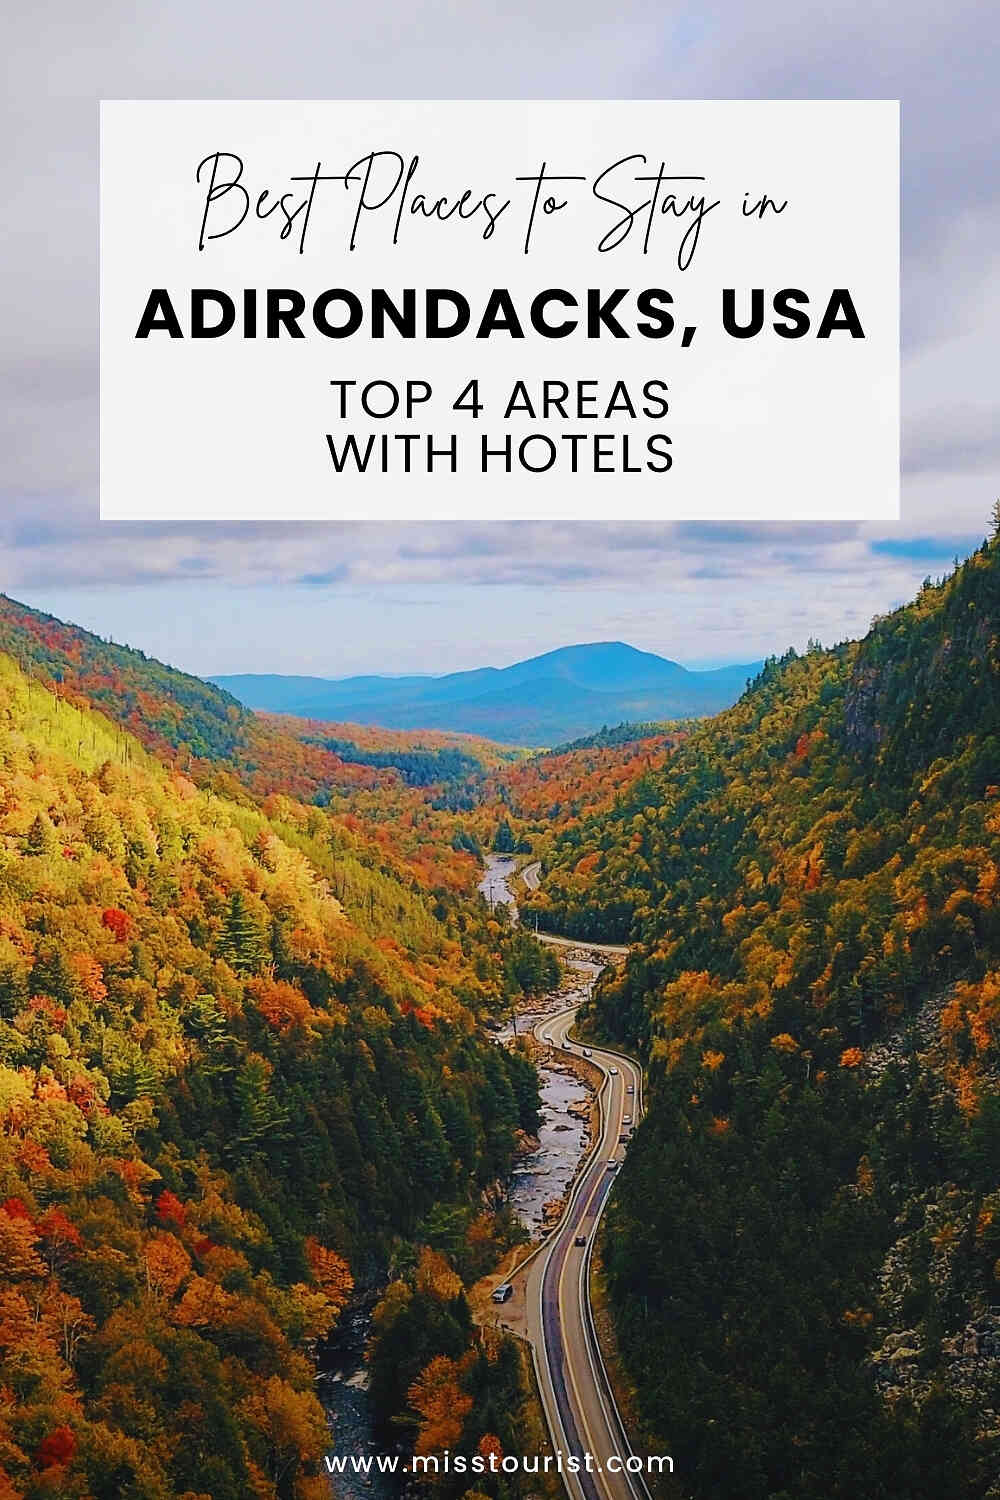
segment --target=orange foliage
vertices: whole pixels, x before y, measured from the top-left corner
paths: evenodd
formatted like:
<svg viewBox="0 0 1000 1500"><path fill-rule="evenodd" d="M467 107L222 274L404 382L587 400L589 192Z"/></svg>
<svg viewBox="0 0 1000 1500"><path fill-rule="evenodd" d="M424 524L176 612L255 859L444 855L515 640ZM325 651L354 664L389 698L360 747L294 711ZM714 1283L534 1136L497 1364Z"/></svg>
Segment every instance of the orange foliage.
<svg viewBox="0 0 1000 1500"><path fill-rule="evenodd" d="M235 1306L235 1298L215 1282L195 1274L188 1283L179 1302L174 1307L171 1315L174 1322L183 1327L219 1327Z"/></svg>
<svg viewBox="0 0 1000 1500"><path fill-rule="evenodd" d="M47 1268L36 1249L39 1236L31 1220L18 1210L11 1214L9 1204L19 1204L19 1200L8 1200L0 1214L0 1264L7 1281L44 1277Z"/></svg>
<svg viewBox="0 0 1000 1500"><path fill-rule="evenodd" d="M188 1275L191 1269L190 1257L182 1244L174 1235L163 1233L147 1241L142 1252L149 1289L168 1298L172 1298Z"/></svg>
<svg viewBox="0 0 1000 1500"><path fill-rule="evenodd" d="M310 1236L305 1240L305 1252L313 1280L329 1301L338 1315L349 1299L354 1283L347 1262L334 1251L322 1245L318 1240Z"/></svg>
<svg viewBox="0 0 1000 1500"><path fill-rule="evenodd" d="M297 1026L303 1028L320 1018L300 989L285 981L268 978L251 979L247 985L247 990L253 997L258 1010L275 1030L282 1034Z"/></svg>
<svg viewBox="0 0 1000 1500"><path fill-rule="evenodd" d="M95 1004L102 1002L107 996L107 988L103 981L103 967L90 955L80 952L72 955L69 961L70 968L76 976L88 998Z"/></svg>
<svg viewBox="0 0 1000 1500"><path fill-rule="evenodd" d="M503 1458L503 1449L499 1439L495 1434L487 1433L480 1438L477 1448L478 1453L489 1462L491 1458L495 1461L493 1467L499 1465Z"/></svg>
<svg viewBox="0 0 1000 1500"><path fill-rule="evenodd" d="M322 1452L327 1444L328 1432L324 1410L311 1391L300 1391L279 1376L271 1375L263 1385L242 1403L241 1413L260 1433L267 1449L268 1467L272 1475L292 1475L317 1452ZM287 1478L283 1487L288 1492Z"/></svg>
<svg viewBox="0 0 1000 1500"><path fill-rule="evenodd" d="M608 807L639 777L662 765L670 753L686 736L685 730L654 735L615 746L594 747L533 757L504 770L502 780L509 806L517 816L526 819L544 819L548 825L558 827ZM593 870L589 864L583 873Z"/></svg>
<svg viewBox="0 0 1000 1500"><path fill-rule="evenodd" d="M170 1190L163 1190L156 1199L156 1213L161 1223L172 1224L179 1229L183 1229L186 1223L187 1211L183 1203Z"/></svg>
<svg viewBox="0 0 1000 1500"><path fill-rule="evenodd" d="M414 1450L420 1454L427 1454L455 1446L461 1437L463 1422L473 1404L472 1399L459 1385L460 1366L451 1359L443 1355L434 1357L407 1391L408 1402L423 1418Z"/></svg>
<svg viewBox="0 0 1000 1500"><path fill-rule="evenodd" d="M439 1301L446 1302L453 1300L462 1290L461 1278L452 1270L444 1256L428 1247L424 1247L421 1252L416 1273L416 1285L419 1291L432 1295Z"/></svg>

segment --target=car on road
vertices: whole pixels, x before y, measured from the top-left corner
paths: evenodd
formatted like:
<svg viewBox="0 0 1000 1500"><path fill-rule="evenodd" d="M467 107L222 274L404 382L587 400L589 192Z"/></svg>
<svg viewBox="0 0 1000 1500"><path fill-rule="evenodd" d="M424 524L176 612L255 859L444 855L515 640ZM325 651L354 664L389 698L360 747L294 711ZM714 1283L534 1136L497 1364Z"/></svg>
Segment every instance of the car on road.
<svg viewBox="0 0 1000 1500"><path fill-rule="evenodd" d="M513 1286L509 1283L503 1283L494 1289L491 1300L495 1303L505 1303L513 1294Z"/></svg>
<svg viewBox="0 0 1000 1500"><path fill-rule="evenodd" d="M577 1247L584 1247L587 1243L586 1235L577 1235L574 1240L574 1245Z"/></svg>
<svg viewBox="0 0 1000 1500"><path fill-rule="evenodd" d="M622 1123L628 1125L632 1125L632 1118L631 1114L625 1113L622 1118Z"/></svg>
<svg viewBox="0 0 1000 1500"><path fill-rule="evenodd" d="M611 1158L607 1163L606 1170L613 1171L618 1168L619 1164L618 1160Z"/></svg>
<svg viewBox="0 0 1000 1500"><path fill-rule="evenodd" d="M593 1055L591 1049L584 1047L582 1050L582 1055L589 1058Z"/></svg>
<svg viewBox="0 0 1000 1500"><path fill-rule="evenodd" d="M613 1066L609 1068L609 1073L614 1076L618 1076L619 1070Z"/></svg>
<svg viewBox="0 0 1000 1500"><path fill-rule="evenodd" d="M626 1092L632 1096L635 1092L634 1085L630 1084L627 1087Z"/></svg>

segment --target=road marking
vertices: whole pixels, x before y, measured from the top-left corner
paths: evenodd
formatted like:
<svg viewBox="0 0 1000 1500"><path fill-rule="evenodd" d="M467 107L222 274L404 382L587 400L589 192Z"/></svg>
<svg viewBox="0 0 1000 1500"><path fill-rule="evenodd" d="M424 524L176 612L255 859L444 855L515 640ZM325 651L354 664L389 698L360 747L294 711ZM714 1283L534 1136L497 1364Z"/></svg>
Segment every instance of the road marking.
<svg viewBox="0 0 1000 1500"><path fill-rule="evenodd" d="M588 1359L594 1378L595 1386L609 1432L620 1434L626 1457L634 1456L634 1451L623 1419L617 1406L593 1318L593 1310L589 1294L592 1247L602 1215L611 1195L610 1187L599 1206L580 1281L580 1307ZM633 1474L626 1472L624 1477L635 1500L653 1500L644 1473ZM625 1087L625 1077L633 1076L638 1092L635 1097L641 1099L642 1078L639 1068L619 1054L624 1064L623 1091ZM636 1105L634 1111L636 1122L641 1118L640 1105ZM595 1352L602 1372L599 1376L594 1360ZM610 1401L614 1412L609 1411L605 1394ZM629 1096L623 1092L623 1103Z"/></svg>
<svg viewBox="0 0 1000 1500"><path fill-rule="evenodd" d="M566 1336L571 1321L563 1317L566 1274L570 1259L567 1248L557 1286L557 1302L560 1318L561 1339L565 1362L576 1399L579 1413L579 1422L585 1432L588 1442L588 1451L600 1456L603 1444L595 1441L586 1404L582 1395L575 1370L573 1350ZM576 1223L582 1222L590 1212L594 1202L604 1185L604 1180L595 1164L595 1182ZM615 1500L615 1495L603 1470L594 1477L609 1500ZM587 1351L586 1323L581 1316L580 1329L585 1355ZM576 1282L578 1297L582 1299L583 1279L577 1269ZM600 1408L604 1411L596 1378L594 1382ZM610 1085L609 1092L614 1093L610 1075L605 1069L605 1076ZM567 1226L567 1239L571 1230L575 1235L575 1226ZM609 1424L606 1433L601 1436L613 1437ZM611 1120L610 1107L606 1118L609 1125ZM591 1377L596 1375L591 1363ZM612 1132L606 1132L603 1142ZM608 1453L615 1448L613 1442Z"/></svg>
<svg viewBox="0 0 1000 1500"><path fill-rule="evenodd" d="M570 1237L574 1238L593 1207L595 1200L601 1198L576 1279L581 1336L600 1413L604 1419L608 1444L607 1457L618 1450L617 1436L620 1432L629 1457L633 1451L613 1395L602 1356L600 1375L594 1361L590 1338L593 1322L589 1301L589 1271L593 1237L613 1186L596 1165L609 1143L616 1152L628 1096L625 1091L627 1079L633 1079L637 1091L633 1108L637 1122L640 1116L642 1079L638 1066L625 1055L598 1050L593 1059L604 1075L598 1095L599 1104L606 1085L608 1094L614 1096L614 1076L623 1078L616 1126L612 1126L612 1107L600 1111L605 1128L584 1174L595 1172L594 1182L581 1209L582 1193L574 1192L562 1229L554 1235L541 1268L539 1283L539 1314L543 1350L560 1432L567 1438L551 1373L552 1354L546 1337L544 1295L545 1283L553 1256L561 1246L563 1252L555 1289L555 1303L564 1368L563 1385L568 1374L578 1409L572 1413L574 1426L583 1429L590 1453L600 1454L600 1445L595 1443L589 1414L582 1396L567 1335L572 1322L564 1316L566 1275L570 1260ZM556 1045L568 1050L566 1038L577 1009L572 1007L549 1022L553 1034L564 1020ZM602 1490L609 1500L618 1500L603 1463L599 1472L590 1475L594 1488ZM639 1500L650 1493L641 1478L642 1492L636 1487L636 1476L625 1472L620 1475L628 1492ZM605 1061L609 1056L624 1064L624 1070L609 1071L614 1064ZM581 1476L574 1476L585 1498L587 1488ZM613 1420L605 1395L605 1386L617 1420ZM563 1476L569 1490L569 1475Z"/></svg>

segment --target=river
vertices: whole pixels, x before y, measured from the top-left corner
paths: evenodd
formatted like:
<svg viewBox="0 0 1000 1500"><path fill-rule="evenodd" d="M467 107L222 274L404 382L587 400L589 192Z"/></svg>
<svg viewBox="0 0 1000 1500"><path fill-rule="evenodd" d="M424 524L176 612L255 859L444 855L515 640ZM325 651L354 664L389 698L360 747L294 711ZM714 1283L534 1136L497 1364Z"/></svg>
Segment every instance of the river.
<svg viewBox="0 0 1000 1500"><path fill-rule="evenodd" d="M516 861L512 855L496 854L486 854L485 859L485 869L483 877L478 887L478 891L488 903L492 909L500 904L508 907L512 920L516 922L518 918L516 901L508 882L516 869Z"/></svg>
<svg viewBox="0 0 1000 1500"><path fill-rule="evenodd" d="M538 1149L522 1159L511 1175L509 1199L514 1212L532 1235L537 1235L543 1225L545 1204L563 1198L572 1182L588 1140L585 1121L589 1115L590 1092L575 1073L560 1062L539 1062L542 1114ZM516 1026L522 1033L535 1029L545 1017L587 999L602 966L588 959L568 957L564 960L573 977L531 1007L518 1011ZM485 871L478 888L491 907L506 906L514 922L518 920L517 906L509 881L517 866L513 856L491 853L485 857ZM508 1022L494 1035L503 1044L512 1038L515 1023Z"/></svg>
<svg viewBox="0 0 1000 1500"><path fill-rule="evenodd" d="M574 1073L557 1061L539 1061L542 1115L537 1148L520 1159L509 1180L509 1202L530 1235L537 1238L543 1226L545 1205L563 1197L569 1189L588 1141L586 1121L591 1093ZM364 1348L370 1329L370 1309L360 1308L347 1311L325 1360L319 1393L331 1421L333 1449L342 1454L364 1455L376 1452L368 1400ZM587 997L602 966L585 958L563 957L572 974L558 989L541 998L534 1006L517 1011L516 1025L519 1032L531 1031L544 1019ZM505 905L516 923L518 907L508 882L517 865L513 857L490 853L478 890L491 907ZM398 1482L376 1475L366 1477L344 1475L331 1478L331 1492L341 1500L396 1500L402 1490ZM515 1022L509 1019L501 1029L491 1033L499 1045L511 1040Z"/></svg>
<svg viewBox="0 0 1000 1500"><path fill-rule="evenodd" d="M378 1450L373 1434L373 1426L368 1393L368 1377L364 1354L371 1327L371 1303L346 1310L325 1355L317 1393L326 1411L331 1429L331 1449L337 1453L352 1456L374 1455ZM330 1479L330 1492L341 1500L395 1500L402 1492L402 1484L388 1476L339 1475Z"/></svg>
<svg viewBox="0 0 1000 1500"><path fill-rule="evenodd" d="M543 1224L545 1204L562 1198L570 1187L589 1138L586 1123L589 1117L591 1092L574 1071L560 1061L541 1058L538 1063L543 1121L538 1133L538 1148L520 1160L510 1176L509 1201L519 1219L533 1236L538 1234ZM575 977L528 1009L519 1010L516 1023L519 1031L534 1030L542 1020L586 999L600 969L597 964L571 959L566 967L576 971ZM498 1042L510 1041L514 1031L510 1021L496 1034Z"/></svg>

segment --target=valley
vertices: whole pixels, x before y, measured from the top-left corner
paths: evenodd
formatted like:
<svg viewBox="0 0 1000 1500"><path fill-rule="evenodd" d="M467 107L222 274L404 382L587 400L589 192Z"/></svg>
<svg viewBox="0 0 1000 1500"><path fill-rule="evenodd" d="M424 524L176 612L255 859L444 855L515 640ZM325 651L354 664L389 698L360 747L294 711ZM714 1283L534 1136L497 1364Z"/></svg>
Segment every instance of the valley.
<svg viewBox="0 0 1000 1500"><path fill-rule="evenodd" d="M862 1472L873 1500L994 1495L1000 1398L1000 905L1000 533L857 641L767 660L735 702L708 717L606 721L543 752L457 728L251 711L228 692L15 603L0 600L0 1236L7 1278L0 1307L3 1500L318 1499L330 1491L322 1459L332 1439L316 1381L339 1320L364 1317L365 1442L398 1454L536 1452L541 1445L624 1449L590 1296L599 1280L602 1327L613 1334L633 1445L673 1456L677 1474L652 1488L696 1500L849 1500ZM563 664L556 706L590 692L638 695L675 665L588 650ZM294 684L294 694L357 693L411 715L468 699L468 680ZM623 1476L565 1476L572 1500L644 1500ZM545 704L553 663L538 658L502 690ZM490 1500L528 1500L531 1476L486 1478ZM427 1483L433 1500L460 1500L470 1489L452 1472ZM514 1289L489 1321L479 1304L501 1275ZM496 676L471 684L489 703Z"/></svg>

